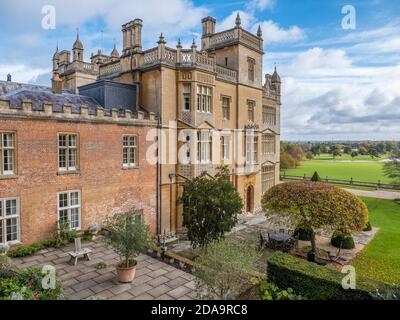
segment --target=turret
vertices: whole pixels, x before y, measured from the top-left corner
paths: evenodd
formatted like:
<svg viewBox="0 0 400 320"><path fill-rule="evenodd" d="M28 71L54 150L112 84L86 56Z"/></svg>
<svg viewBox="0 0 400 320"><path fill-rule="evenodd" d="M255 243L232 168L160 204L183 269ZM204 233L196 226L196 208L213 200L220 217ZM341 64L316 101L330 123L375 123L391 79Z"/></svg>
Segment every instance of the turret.
<svg viewBox="0 0 400 320"><path fill-rule="evenodd" d="M73 45L73 60L76 61L83 61L83 54L84 50L83 45L79 38L79 31L77 34L77 38L74 44Z"/></svg>
<svg viewBox="0 0 400 320"><path fill-rule="evenodd" d="M59 66L60 58L58 46L57 44L56 52L54 53L52 61L53 61L53 71L58 70Z"/></svg>
<svg viewBox="0 0 400 320"><path fill-rule="evenodd" d="M275 69L273 74L271 78L271 82L273 87L274 87L276 91L280 96L281 92L281 79L277 71L277 69L275 65Z"/></svg>

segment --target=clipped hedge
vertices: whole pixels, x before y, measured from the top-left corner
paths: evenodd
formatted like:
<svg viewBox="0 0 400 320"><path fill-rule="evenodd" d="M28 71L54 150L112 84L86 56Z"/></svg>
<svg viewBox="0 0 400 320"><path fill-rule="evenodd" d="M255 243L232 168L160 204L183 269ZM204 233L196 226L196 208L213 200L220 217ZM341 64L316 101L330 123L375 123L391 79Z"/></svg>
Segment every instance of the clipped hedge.
<svg viewBox="0 0 400 320"><path fill-rule="evenodd" d="M311 241L312 235L312 231L311 229L307 229L302 227L298 227L298 229L297 227L294 233L294 235L297 239L297 236L300 241Z"/></svg>
<svg viewBox="0 0 400 320"><path fill-rule="evenodd" d="M355 247L355 243L352 235L343 233L340 231L336 231L333 235L331 241L331 243L334 247L339 248L341 247L343 249L354 249Z"/></svg>
<svg viewBox="0 0 400 320"><path fill-rule="evenodd" d="M378 282L358 276L356 279L358 287L354 290L344 290L342 287L342 280L345 275L338 271L327 268L280 252L277 252L267 259L268 267L267 277L269 281L275 283L280 289L292 288L296 294L300 294L308 299L315 300L373 300L371 293L377 289L386 290L386 286L382 283Z"/></svg>

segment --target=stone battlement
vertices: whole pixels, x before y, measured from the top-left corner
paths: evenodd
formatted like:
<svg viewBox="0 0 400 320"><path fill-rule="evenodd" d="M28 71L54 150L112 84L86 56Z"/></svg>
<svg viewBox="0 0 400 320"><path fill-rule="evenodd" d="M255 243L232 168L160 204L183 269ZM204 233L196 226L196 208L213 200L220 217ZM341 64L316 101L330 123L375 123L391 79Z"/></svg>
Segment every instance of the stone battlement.
<svg viewBox="0 0 400 320"><path fill-rule="evenodd" d="M103 122L120 123L128 125L144 125L155 126L157 123L156 114L151 111L147 116L145 112L139 111L135 114L129 110L123 110L121 111L115 108L108 110L101 107L91 110L88 106L82 105L73 109L71 104L64 104L59 111L56 111L53 104L48 102L43 102L42 109L34 108L34 103L30 100L23 100L19 107L11 106L11 101L6 99L0 99L0 117L26 117L32 119L38 119L59 120L85 122Z"/></svg>

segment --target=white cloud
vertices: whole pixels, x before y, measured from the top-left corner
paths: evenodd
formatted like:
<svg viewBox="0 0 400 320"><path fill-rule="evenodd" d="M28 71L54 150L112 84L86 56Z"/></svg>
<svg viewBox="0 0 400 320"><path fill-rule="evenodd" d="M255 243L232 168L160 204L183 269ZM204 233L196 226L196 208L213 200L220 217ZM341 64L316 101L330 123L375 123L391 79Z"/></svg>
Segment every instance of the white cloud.
<svg viewBox="0 0 400 320"><path fill-rule="evenodd" d="M238 12L239 13L241 20L241 24L244 29L250 29L253 25L255 22L255 17L249 13L248 12L240 11L234 11L228 16L224 19L222 21L218 22L216 27L217 31L221 31L231 29L235 27L235 23Z"/></svg>
<svg viewBox="0 0 400 320"><path fill-rule="evenodd" d="M6 65L2 64L0 67L0 80L6 80L9 73L12 75L12 81L17 82L24 82L22 83L31 82L35 82L40 76L48 73L50 69L42 68L33 68L30 66L22 64L14 65Z"/></svg>
<svg viewBox="0 0 400 320"><path fill-rule="evenodd" d="M261 28L263 32L263 37L266 44L271 43L277 43L296 42L302 40L306 38L306 34L304 30L303 30L297 26L292 26L286 29L281 27L276 23L270 20L268 21L264 21L260 23ZM256 26L252 28L254 30Z"/></svg>
<svg viewBox="0 0 400 320"><path fill-rule="evenodd" d="M283 139L295 140L300 139L325 139L329 140L344 139L400 139L400 93L398 89L400 85L400 65L384 66L366 66L362 67L355 65L353 60L344 49L331 49L313 48L289 57L289 64L279 67L283 80L283 102L282 113Z"/></svg>

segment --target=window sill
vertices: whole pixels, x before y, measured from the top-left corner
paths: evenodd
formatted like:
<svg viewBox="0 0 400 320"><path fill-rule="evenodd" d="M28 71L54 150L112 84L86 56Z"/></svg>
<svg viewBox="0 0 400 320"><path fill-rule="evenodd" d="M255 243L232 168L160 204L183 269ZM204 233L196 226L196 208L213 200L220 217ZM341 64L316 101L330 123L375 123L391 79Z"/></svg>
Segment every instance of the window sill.
<svg viewBox="0 0 400 320"><path fill-rule="evenodd" d="M71 175L81 175L81 172L78 170L75 170L71 171L58 171L57 174L58 176Z"/></svg>
<svg viewBox="0 0 400 320"><path fill-rule="evenodd" d="M11 247L10 248L18 247L22 245L23 243L21 241L17 240L16 241L8 242L7 245Z"/></svg>
<svg viewBox="0 0 400 320"><path fill-rule="evenodd" d="M0 175L0 180L6 180L17 179L18 177L18 175L12 174L8 175Z"/></svg>
<svg viewBox="0 0 400 320"><path fill-rule="evenodd" d="M139 169L139 165L134 165L136 166L123 166L122 169L125 170L132 170Z"/></svg>

